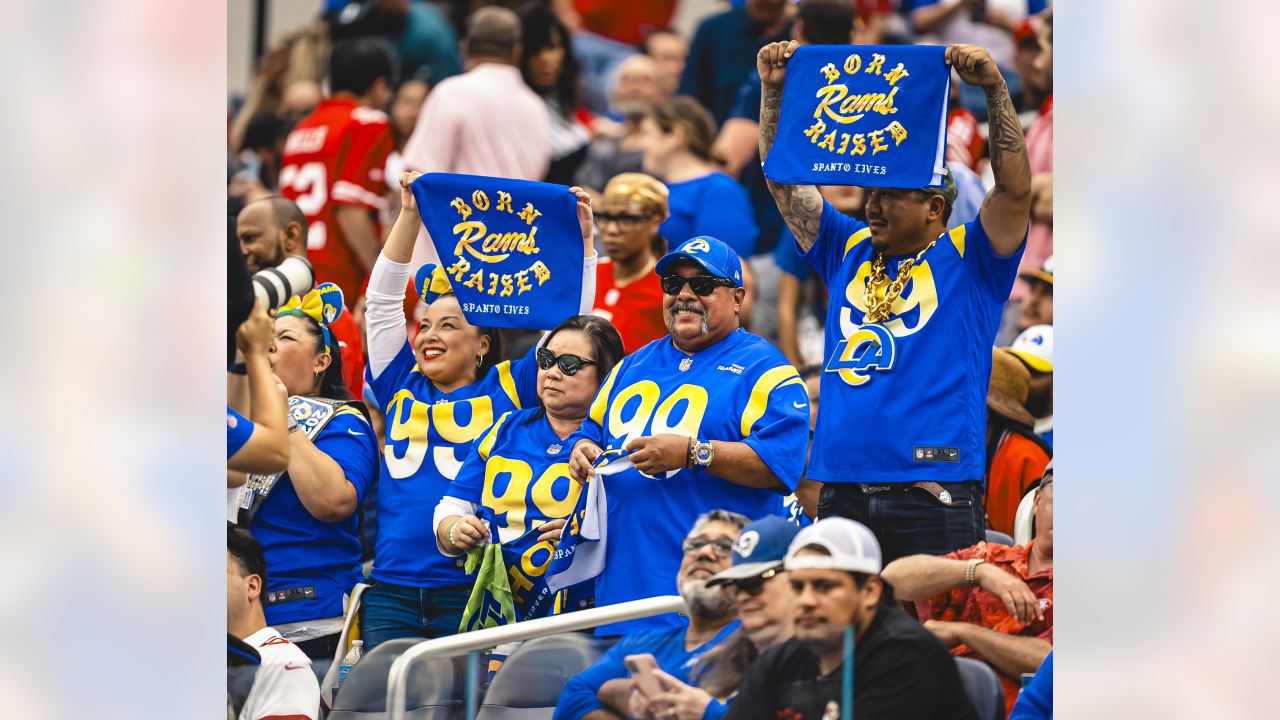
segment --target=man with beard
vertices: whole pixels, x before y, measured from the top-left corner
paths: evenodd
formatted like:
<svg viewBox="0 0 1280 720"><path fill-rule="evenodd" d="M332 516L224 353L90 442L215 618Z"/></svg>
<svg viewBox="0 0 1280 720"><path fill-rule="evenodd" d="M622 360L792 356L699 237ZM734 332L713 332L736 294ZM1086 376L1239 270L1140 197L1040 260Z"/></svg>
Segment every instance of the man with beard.
<svg viewBox="0 0 1280 720"><path fill-rule="evenodd" d="M790 544L784 563L795 596L794 639L766 651L754 664L724 720L814 720L841 717L842 687L845 683L845 628L852 625L855 637L852 676L852 716L860 720L897 718L975 720L978 716L962 684L957 667L941 642L897 605L892 587L881 578L881 552L876 538L865 525L845 518L826 518L801 531Z"/></svg>
<svg viewBox="0 0 1280 720"><path fill-rule="evenodd" d="M714 510L700 516L682 543L683 557L676 578L680 594L688 606L688 612L675 627L630 635L619 642L594 664L570 680L560 695L553 720L607 720L630 716L628 705L633 684L623 661L629 655L652 654L661 669L683 682L688 682L688 674L698 657L732 634L738 627L733 599L719 587L707 587L708 579L731 566L730 553L741 531L750 522L747 517L725 510Z"/></svg>
<svg viewBox="0 0 1280 720"><path fill-rule="evenodd" d="M755 518L785 514L784 496L794 491L804 466L808 424L808 398L802 378L774 346L740 328L739 313L744 297L741 260L724 242L701 235L684 242L656 263L669 335L645 345L616 366L603 383L579 432L569 438L574 448L569 470L579 482L585 482L592 464L603 450L625 450L632 467L602 477L607 499L607 535L604 568L596 580L596 603L600 606L667 594L671 578L680 564L683 531L703 508L723 508ZM597 628L597 636L613 636L643 629L672 628L683 622L674 613Z"/></svg>

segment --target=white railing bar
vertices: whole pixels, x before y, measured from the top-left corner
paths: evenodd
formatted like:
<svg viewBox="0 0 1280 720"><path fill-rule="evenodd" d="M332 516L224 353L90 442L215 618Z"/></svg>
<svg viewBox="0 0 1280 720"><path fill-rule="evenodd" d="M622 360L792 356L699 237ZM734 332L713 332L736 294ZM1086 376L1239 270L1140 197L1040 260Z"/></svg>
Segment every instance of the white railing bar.
<svg viewBox="0 0 1280 720"><path fill-rule="evenodd" d="M671 612L686 612L685 602L678 596L660 596L578 611L424 641L409 648L393 662L388 674L387 699L387 711L389 720L404 720L409 666L424 657L437 658L449 658L475 650L492 648L502 644L541 636L587 629L601 625L638 619Z"/></svg>

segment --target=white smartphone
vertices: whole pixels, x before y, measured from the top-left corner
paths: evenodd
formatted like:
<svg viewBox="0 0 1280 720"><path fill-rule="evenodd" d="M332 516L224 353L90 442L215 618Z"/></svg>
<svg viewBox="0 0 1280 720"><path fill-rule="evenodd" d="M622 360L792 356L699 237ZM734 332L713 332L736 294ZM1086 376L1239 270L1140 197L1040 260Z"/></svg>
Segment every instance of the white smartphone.
<svg viewBox="0 0 1280 720"><path fill-rule="evenodd" d="M662 692L662 685L656 673L658 667L656 660L652 654L627 655L624 659L624 665L631 674L639 690L647 699L653 697Z"/></svg>

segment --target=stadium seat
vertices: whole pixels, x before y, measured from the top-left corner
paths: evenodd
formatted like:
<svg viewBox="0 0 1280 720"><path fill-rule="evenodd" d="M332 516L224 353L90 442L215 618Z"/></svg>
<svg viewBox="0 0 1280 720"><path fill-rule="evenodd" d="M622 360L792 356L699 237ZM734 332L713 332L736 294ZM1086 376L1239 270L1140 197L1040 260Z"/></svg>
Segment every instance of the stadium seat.
<svg viewBox="0 0 1280 720"><path fill-rule="evenodd" d="M568 680L595 662L602 654L595 639L584 633L565 633L527 641L505 660L489 688L476 720L548 720L552 717L558 697Z"/></svg>
<svg viewBox="0 0 1280 720"><path fill-rule="evenodd" d="M1015 544L1014 539L1007 534L990 529L986 529L985 534L986 542L1011 546Z"/></svg>
<svg viewBox="0 0 1280 720"><path fill-rule="evenodd" d="M408 649L423 640L415 638L405 638L385 642L363 656L350 672L341 686L328 718L332 720L382 720L387 717L386 704L388 674L394 660ZM417 662L410 668L406 698L407 717L411 720L446 720L461 714L464 704L465 664L447 658Z"/></svg>
<svg viewBox="0 0 1280 720"><path fill-rule="evenodd" d="M979 720L1002 720L1006 717L1004 692L998 677L993 669L985 663L975 659L956 657L955 659L963 684L975 707Z"/></svg>
<svg viewBox="0 0 1280 720"><path fill-rule="evenodd" d="M1033 509L1035 490L1031 489L1024 495L1015 513L1014 528L1014 539L1017 544L1023 545L1031 541L1034 534L1034 514Z"/></svg>

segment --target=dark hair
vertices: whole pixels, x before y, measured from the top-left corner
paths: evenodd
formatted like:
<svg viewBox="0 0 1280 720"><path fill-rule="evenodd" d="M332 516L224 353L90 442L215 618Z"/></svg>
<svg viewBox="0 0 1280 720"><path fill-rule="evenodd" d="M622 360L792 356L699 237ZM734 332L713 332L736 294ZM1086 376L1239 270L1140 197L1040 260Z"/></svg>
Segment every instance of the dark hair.
<svg viewBox="0 0 1280 720"><path fill-rule="evenodd" d="M743 683L747 671L758 657L760 653L744 629L740 627L722 642L699 657L690 675L694 683L714 697L728 697L734 694Z"/></svg>
<svg viewBox="0 0 1280 720"><path fill-rule="evenodd" d="M882 591L879 599L878 606L882 608L896 605L897 601L892 587L888 582L881 578ZM849 571L857 589L861 591L866 585L871 575L867 573L855 572Z"/></svg>
<svg viewBox="0 0 1280 720"><path fill-rule="evenodd" d="M650 249L655 259L659 259L667 253L669 246L667 239L657 232L650 240Z"/></svg>
<svg viewBox="0 0 1280 720"><path fill-rule="evenodd" d="M686 148L694 155L705 161L719 163L721 158L711 150L716 137L716 124L710 113L696 100L688 96L678 95L666 101L657 103L651 106L649 115L664 133L671 133L678 124L683 128Z"/></svg>
<svg viewBox="0 0 1280 720"><path fill-rule="evenodd" d="M343 375L342 359L338 340L331 327L329 330L331 362L321 378L321 383L318 393L319 397L334 400L351 400ZM324 334L319 323L308 316L300 315L309 336L313 339L316 353L324 352Z"/></svg>
<svg viewBox="0 0 1280 720"><path fill-rule="evenodd" d="M637 49L642 54L650 56L652 55L650 44L651 39L655 36L664 34L682 37L677 31L669 27L663 27L654 29L644 34L643 39Z"/></svg>
<svg viewBox="0 0 1280 720"><path fill-rule="evenodd" d="M602 383L607 375L622 359L625 354L621 338L617 330L609 320L593 315L574 315L563 321L548 333L544 341L540 342L539 347L545 347L560 331L578 331L585 334L591 346L597 372L598 383ZM541 411L534 416L541 417Z"/></svg>
<svg viewBox="0 0 1280 720"><path fill-rule="evenodd" d="M797 7L797 16L803 23L804 40L809 44L820 45L846 45L850 43L850 35L854 26L855 8L852 0L802 0Z"/></svg>
<svg viewBox="0 0 1280 720"><path fill-rule="evenodd" d="M331 94L348 93L357 96L365 95L380 77L390 86L395 86L398 61L394 50L390 44L381 38L367 36L336 42L330 52L329 75Z"/></svg>
<svg viewBox="0 0 1280 720"><path fill-rule="evenodd" d="M533 57L543 50L554 45L557 37L564 50L564 58L560 73L549 93L563 116L569 117L578 104L580 68L572 49L571 38L566 27L546 4L533 0L522 7L519 12L522 28L522 48L519 63L522 75L527 85L540 95L549 92L545 89L535 87L529 68Z"/></svg>
<svg viewBox="0 0 1280 720"><path fill-rule="evenodd" d="M516 46L522 43L521 24L517 15L509 8L491 5L476 9L467 19L464 38L461 45L466 55L472 58L484 57L509 58Z"/></svg>
<svg viewBox="0 0 1280 720"><path fill-rule="evenodd" d="M258 575L261 579L264 588L267 582L267 567L263 548L257 539L248 531L228 521L227 526L227 550L236 561L244 575Z"/></svg>

